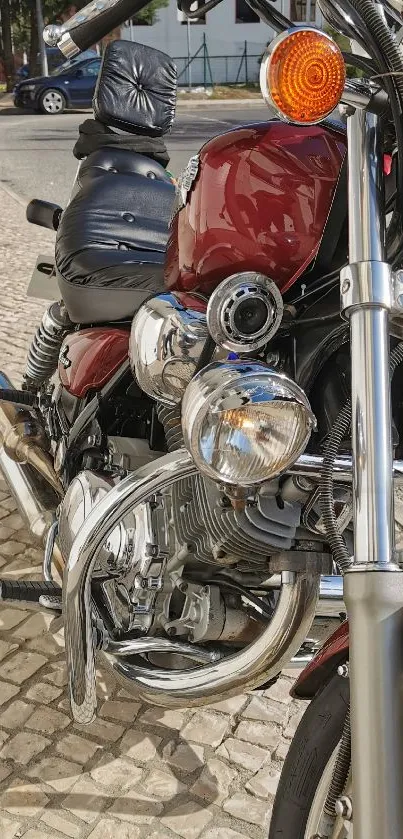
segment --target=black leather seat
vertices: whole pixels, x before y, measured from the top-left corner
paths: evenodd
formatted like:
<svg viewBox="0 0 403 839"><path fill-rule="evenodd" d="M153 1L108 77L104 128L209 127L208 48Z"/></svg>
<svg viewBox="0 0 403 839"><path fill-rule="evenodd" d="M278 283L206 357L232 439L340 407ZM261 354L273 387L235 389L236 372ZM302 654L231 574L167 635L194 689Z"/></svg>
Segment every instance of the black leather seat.
<svg viewBox="0 0 403 839"><path fill-rule="evenodd" d="M80 138L74 150L79 158L86 157L80 167L71 201L61 216L56 239L56 264L59 286L72 322L88 324L131 318L143 301L163 289L163 269L168 233L168 225L175 191L170 177L157 159L166 163L169 159L162 137L171 129L175 112L176 90L176 68L169 56L155 49L126 41L113 41L107 47L98 79L93 104L96 119L80 127Z"/></svg>
<svg viewBox="0 0 403 839"><path fill-rule="evenodd" d="M107 147L94 152L81 164L75 195L63 213L56 237L56 264L60 290L72 321L78 323L93 323L130 318L145 299L163 289L163 270L168 232L168 224L175 191L170 178L163 167L147 157L125 149Z"/></svg>

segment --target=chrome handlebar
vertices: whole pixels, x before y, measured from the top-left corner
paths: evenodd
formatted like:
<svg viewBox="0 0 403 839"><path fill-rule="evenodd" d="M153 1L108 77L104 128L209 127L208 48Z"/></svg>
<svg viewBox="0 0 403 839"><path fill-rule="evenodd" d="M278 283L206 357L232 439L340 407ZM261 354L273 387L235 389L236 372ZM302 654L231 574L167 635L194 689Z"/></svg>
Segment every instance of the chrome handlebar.
<svg viewBox="0 0 403 839"><path fill-rule="evenodd" d="M45 42L48 46L57 46L66 58L71 58L95 44L117 27L148 4L149 0L94 0L61 25L50 25L45 28L43 35Z"/></svg>

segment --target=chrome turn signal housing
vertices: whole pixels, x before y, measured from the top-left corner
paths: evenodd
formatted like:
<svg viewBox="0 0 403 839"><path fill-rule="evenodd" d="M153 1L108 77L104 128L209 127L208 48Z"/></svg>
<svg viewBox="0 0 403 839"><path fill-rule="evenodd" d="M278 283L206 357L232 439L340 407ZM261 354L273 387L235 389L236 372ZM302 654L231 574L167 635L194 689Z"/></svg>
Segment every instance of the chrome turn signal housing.
<svg viewBox="0 0 403 839"><path fill-rule="evenodd" d="M343 92L346 76L345 62L341 50L329 35L311 26L295 26L282 33L271 41L262 59L260 71L260 85L262 94L267 104L274 108L279 116L289 122L306 125L318 123L331 114L339 103Z"/></svg>
<svg viewBox="0 0 403 839"><path fill-rule="evenodd" d="M249 487L275 478L288 469L305 450L316 421L306 396L300 387L288 377L275 371L262 362L228 361L212 363L197 374L187 387L182 406L182 425L185 444L202 474L216 481L243 487Z"/></svg>

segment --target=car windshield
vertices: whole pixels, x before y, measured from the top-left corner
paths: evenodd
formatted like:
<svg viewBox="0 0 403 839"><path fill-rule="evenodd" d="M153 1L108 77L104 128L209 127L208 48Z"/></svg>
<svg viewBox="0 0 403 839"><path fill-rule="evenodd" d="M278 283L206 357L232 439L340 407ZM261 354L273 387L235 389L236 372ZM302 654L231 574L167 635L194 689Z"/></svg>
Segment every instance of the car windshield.
<svg viewBox="0 0 403 839"><path fill-rule="evenodd" d="M69 60L63 63L55 69L51 71L50 76L57 76L67 72L78 65L83 62L83 58L81 55L80 58L82 60ZM87 58L95 58L98 56L93 53Z"/></svg>

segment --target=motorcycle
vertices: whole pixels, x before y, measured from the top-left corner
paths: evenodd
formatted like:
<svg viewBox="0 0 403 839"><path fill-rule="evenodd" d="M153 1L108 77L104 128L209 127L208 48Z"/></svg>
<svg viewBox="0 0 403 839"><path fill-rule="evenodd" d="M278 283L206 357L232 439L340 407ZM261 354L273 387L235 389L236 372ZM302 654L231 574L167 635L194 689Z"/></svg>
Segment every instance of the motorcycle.
<svg viewBox="0 0 403 839"><path fill-rule="evenodd" d="M74 153L81 160L69 204L65 209L35 199L26 210L30 221L56 230L55 262L39 257L30 293L59 298L47 309L29 350L23 388L16 391L3 373L0 392L1 468L34 536L45 543L42 583L1 581L1 600L30 600L63 613L73 714L76 720L88 722L95 714L95 653L133 693L167 706L199 704L272 681L294 657L296 665L308 660L344 609L340 581L323 541L317 495L321 455L303 454L316 420L300 383L281 369L280 356L267 365L268 346L281 355L289 341L283 297L277 285L262 272L273 246L269 241L259 245L266 190L273 192L279 173L286 170L293 142L290 132L278 122L245 127L212 141L190 163L174 188L163 138L173 122L176 85L174 64L163 52L115 40L106 49L94 99L95 119L83 123ZM310 183L325 215L330 211L345 147L344 131L316 130L318 147L326 154L325 172L304 173L310 155L309 140L301 160L291 165L290 176L301 180L296 210L302 235L301 209ZM229 199L227 225L220 210L212 242L206 244L203 216L210 213L211 197L224 201L233 190L232 174L218 187L216 172L229 162L233 172L241 171L256 146L249 231L238 217L238 198ZM228 414L231 456L220 465L214 450L208 464L202 447L223 433L212 421L212 399L227 402L231 392L248 409L247 421L258 420L257 438L242 437L243 411ZM274 237L282 286L299 272L317 245L313 230L302 245L305 255L288 252L289 232ZM339 506L348 528L350 498L348 458L340 461ZM268 420L273 411L281 417L278 442L270 457L270 480L266 480ZM193 269L187 218L194 206L198 218L194 260L209 250L212 259ZM67 24L77 39L87 12ZM272 224L280 224L285 198L278 197ZM270 147L276 145L279 158L274 176L270 172ZM258 459L244 471L244 456L251 445ZM298 357L309 371L312 343ZM335 333L342 335L335 315ZM63 577L63 595L56 576Z"/></svg>
<svg viewBox="0 0 403 839"><path fill-rule="evenodd" d="M273 41L261 65L262 96L282 117L232 130L209 141L189 163L175 185L165 170L134 150L100 145L82 163L68 208L49 212L57 229L55 271L64 302L47 312L31 348L23 390L2 390L6 428L0 466L38 536L45 536L44 584L1 582L1 598L35 599L40 605L63 610L72 713L77 722L90 723L96 712L96 654L126 689L162 706L189 705L217 700L272 681L290 661L311 661L317 643L311 626L326 597L339 622L344 610L338 571L344 572L351 629L361 601L354 590L363 576L350 573L350 556L371 555L371 610L378 608L385 578L377 563L378 553L387 569L388 597L399 597L400 570L391 562L393 491L402 481L400 400L403 352L400 312L400 123L395 121L399 104L400 53L386 24L377 26L388 46L389 69L359 54L347 58L365 74L361 80L345 80L345 59L330 36L308 26L295 28L265 0L248 0L261 17L283 34ZM142 139L161 137L173 119L173 65L165 54L143 53L138 46L117 42L108 46L95 97L96 123L138 133ZM71 57L136 12L136 2L106 0L89 6L60 27L48 28L45 39ZM378 620L377 677L372 672L373 648L366 639L362 659L380 697L384 624ZM328 119L341 100L347 103L347 124ZM385 262L382 229L386 210L392 210L387 240L389 262ZM396 676L397 642L385 657ZM56 562L63 568L63 592L54 580ZM397 13L385 6L385 20L396 24ZM288 831L275 814L271 830ZM384 179L388 195L384 208L380 186ZM342 285L344 319L340 314L340 272ZM183 1L185 14L198 15ZM315 683L322 678L314 660ZM380 132L384 112L388 131ZM353 340L351 375L349 332ZM203 15L219 2L210 0ZM389 372L394 374L390 401Z"/></svg>

